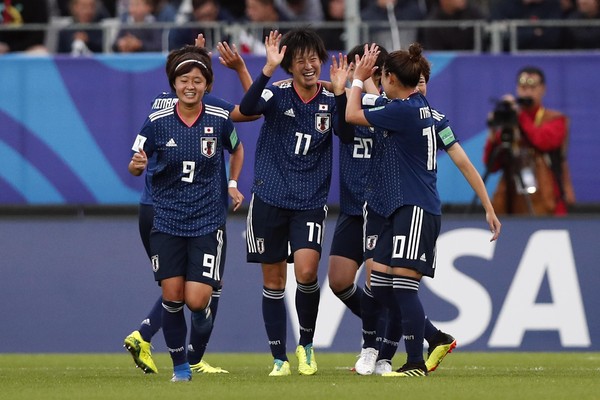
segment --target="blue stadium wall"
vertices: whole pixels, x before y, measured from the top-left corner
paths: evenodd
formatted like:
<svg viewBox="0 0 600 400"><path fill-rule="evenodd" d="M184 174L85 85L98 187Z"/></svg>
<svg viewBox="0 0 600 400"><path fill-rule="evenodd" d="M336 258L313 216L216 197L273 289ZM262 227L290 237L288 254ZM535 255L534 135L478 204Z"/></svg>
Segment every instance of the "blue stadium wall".
<svg viewBox="0 0 600 400"><path fill-rule="evenodd" d="M143 181L129 175L126 168L133 139L148 113L151 100L159 93L168 89L164 68L165 54L144 54L128 56L105 55L92 58L4 56L0 59L0 204L38 205L57 204L136 204ZM600 203L600 176L592 167L600 145L596 119L600 94L600 54L539 55L521 56L491 55L474 56L436 53L430 56L433 68L428 94L432 105L447 114L455 131L476 166L483 174L482 151L486 134L486 115L501 95L514 92L516 71L523 65L532 64L543 67L547 74L548 85L547 106L563 110L571 117L571 134L569 156L575 190L580 203ZM468 203L472 197L471 189L444 153L439 155L439 191L444 203ZM240 181L240 188L247 193L251 183L254 149L261 120L251 123L236 124L246 149L245 171ZM236 103L241 99L242 91L234 72L222 67L215 58L215 94ZM261 57L249 57L246 62L252 75L259 73L264 61ZM337 174L334 174L330 203L338 204ZM488 188L492 191L498 178L494 175L489 179ZM323 78L327 79L328 66L323 67ZM274 79L286 78L280 70Z"/></svg>
<svg viewBox="0 0 600 400"><path fill-rule="evenodd" d="M0 205L136 205L143 181L129 176L126 171L131 145L155 95L169 87L164 76L164 54L123 57L107 56L85 59L8 56L0 57ZM435 280L425 279L421 289L427 314L441 328L456 335L462 350L483 351L600 351L599 276L596 270L600 252L597 242L600 220L598 216L573 216L558 219L504 218L501 241L491 244L482 215L445 216L438 246L438 267ZM159 293L137 233L137 219L126 216L34 217L2 217L0 225L0 352L120 352L123 337L136 328ZM480 170L486 114L493 106L493 99L513 90L516 70L524 64L538 64L546 70L549 82L547 106L565 110L571 117L570 159L578 200L584 203L600 203L600 176L594 172L592 159L600 144L593 121L598 112L600 54L508 56L475 56L431 54L434 69L428 93L433 105L447 114L467 151ZM268 351L261 314L261 269L245 262L244 215L230 217L228 224L229 247L223 293L210 351ZM324 351L357 351L360 344L360 323L326 287L327 255L336 218L329 217L319 279L323 291L315 345ZM440 153L440 193L445 203L468 203L473 196L454 166ZM246 146L247 163L240 187L249 194L255 140L261 121L236 126ZM235 74L215 63L217 80L214 93L237 102L242 94ZM253 75L259 71L264 60L251 57L246 61ZM294 343L297 323L289 312L289 342ZM289 309L293 309L293 278L285 294ZM335 175L329 204L339 201ZM161 334L155 341L156 351L165 351Z"/></svg>
<svg viewBox="0 0 600 400"><path fill-rule="evenodd" d="M436 278L424 279L420 289L426 313L434 323L457 338L461 351L600 351L599 275L597 269L600 253L597 238L600 227L600 218L538 219L503 219L502 238L496 243L488 242L491 236L482 215L474 217L444 216L438 246ZM120 352L124 337L139 326L160 292L152 277L151 266L140 243L135 216L121 217L0 218L0 353L17 352ZM269 352L261 312L262 280L260 267L245 261L244 214L228 219L228 249L223 291L209 351L227 352L236 351ZM359 320L332 294L327 282L327 261L335 220L332 215L326 226L324 250L320 265L321 300L315 345L323 351L359 352L361 341ZM288 350L292 353L298 330L294 311L288 313ZM288 310L294 310L294 278L290 270L286 298ZM162 331L153 342L157 351L165 351ZM358 283L361 287L364 279L361 273Z"/></svg>

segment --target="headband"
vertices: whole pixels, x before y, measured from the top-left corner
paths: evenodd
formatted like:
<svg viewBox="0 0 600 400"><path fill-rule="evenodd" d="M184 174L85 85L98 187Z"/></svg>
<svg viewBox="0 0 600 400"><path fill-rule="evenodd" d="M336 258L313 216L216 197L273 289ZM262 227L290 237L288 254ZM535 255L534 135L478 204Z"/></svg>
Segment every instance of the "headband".
<svg viewBox="0 0 600 400"><path fill-rule="evenodd" d="M183 65L191 62L199 64L207 70L208 70L207 66L202 62L198 60L193 59L190 59L183 61L176 66L175 71L176 71Z"/></svg>

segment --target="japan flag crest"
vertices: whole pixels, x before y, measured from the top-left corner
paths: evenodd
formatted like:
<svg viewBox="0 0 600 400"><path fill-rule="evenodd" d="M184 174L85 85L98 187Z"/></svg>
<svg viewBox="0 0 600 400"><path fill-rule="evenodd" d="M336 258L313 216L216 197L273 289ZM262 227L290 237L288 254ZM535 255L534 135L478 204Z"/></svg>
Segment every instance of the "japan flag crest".
<svg viewBox="0 0 600 400"><path fill-rule="evenodd" d="M215 154L216 152L217 138L215 137L202 137L201 140L201 154L208 158L212 158Z"/></svg>

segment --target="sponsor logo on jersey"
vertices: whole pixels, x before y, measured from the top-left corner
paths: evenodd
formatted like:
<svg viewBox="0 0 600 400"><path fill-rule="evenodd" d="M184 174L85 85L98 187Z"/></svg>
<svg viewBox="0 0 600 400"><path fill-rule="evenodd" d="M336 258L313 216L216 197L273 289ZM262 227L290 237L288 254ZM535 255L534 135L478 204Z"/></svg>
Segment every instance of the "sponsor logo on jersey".
<svg viewBox="0 0 600 400"><path fill-rule="evenodd" d="M426 262L427 261L425 253L423 253L420 258L420 261Z"/></svg>
<svg viewBox="0 0 600 400"><path fill-rule="evenodd" d="M295 114L293 108L291 108L287 110L284 113L284 115L291 117L295 117Z"/></svg>
<svg viewBox="0 0 600 400"><path fill-rule="evenodd" d="M201 154L208 158L212 158L215 154L216 152L217 138L215 137L202 137L201 140Z"/></svg>
<svg viewBox="0 0 600 400"><path fill-rule="evenodd" d="M330 130L331 126L331 114L329 113L318 113L316 114L315 115L315 129L320 132L324 133Z"/></svg>
<svg viewBox="0 0 600 400"><path fill-rule="evenodd" d="M177 147L177 145L173 138L171 138L166 144L165 146L168 147Z"/></svg>

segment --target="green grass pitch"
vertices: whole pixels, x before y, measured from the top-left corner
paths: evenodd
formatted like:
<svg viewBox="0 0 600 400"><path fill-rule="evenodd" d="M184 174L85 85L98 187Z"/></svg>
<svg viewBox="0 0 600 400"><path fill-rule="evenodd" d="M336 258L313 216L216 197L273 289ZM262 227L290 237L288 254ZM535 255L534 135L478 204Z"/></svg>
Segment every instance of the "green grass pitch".
<svg viewBox="0 0 600 400"><path fill-rule="evenodd" d="M171 362L166 353L153 354L160 370L159 374L145 375L134 366L129 354L125 352L117 354L0 354L0 399L179 399L257 399L266 400L361 399L443 400L526 399L546 400L553 399L570 399L577 400L600 399L600 353L473 353L456 351L448 356L437 370L424 378L386 378L375 376L359 376L349 371L356 359L356 354L348 354L316 352L319 370L316 376L298 376L295 357L290 354L293 376L275 378L267 376L272 367L270 355L266 353L209 353L205 360L231 371L229 375L207 375L195 374L191 382L171 383Z"/></svg>

